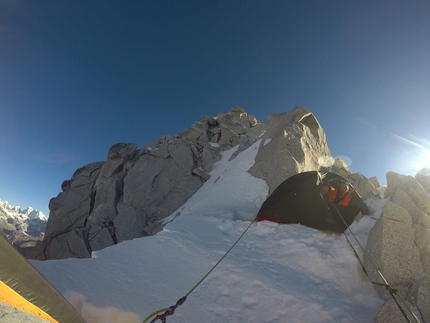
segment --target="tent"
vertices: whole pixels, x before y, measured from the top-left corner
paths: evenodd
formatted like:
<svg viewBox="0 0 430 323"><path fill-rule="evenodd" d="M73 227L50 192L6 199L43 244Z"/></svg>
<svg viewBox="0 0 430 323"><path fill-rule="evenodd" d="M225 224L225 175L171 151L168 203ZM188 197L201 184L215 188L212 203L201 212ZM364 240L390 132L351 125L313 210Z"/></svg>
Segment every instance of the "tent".
<svg viewBox="0 0 430 323"><path fill-rule="evenodd" d="M335 232L343 232L353 221L355 216L360 212L363 214L368 214L368 208L356 191L351 194L351 200L349 206L336 205L321 196L319 188L324 183L328 183L336 189L341 181L348 182L339 175L329 172L324 172L310 171L297 174L289 178L279 185L266 200L260 209L256 219L258 221L267 220L275 222L288 224L297 223L320 230Z"/></svg>
<svg viewBox="0 0 430 323"><path fill-rule="evenodd" d="M43 322L77 323L85 323L85 321L66 299L20 254L4 236L0 232L0 321L12 323L30 322L39 323Z"/></svg>

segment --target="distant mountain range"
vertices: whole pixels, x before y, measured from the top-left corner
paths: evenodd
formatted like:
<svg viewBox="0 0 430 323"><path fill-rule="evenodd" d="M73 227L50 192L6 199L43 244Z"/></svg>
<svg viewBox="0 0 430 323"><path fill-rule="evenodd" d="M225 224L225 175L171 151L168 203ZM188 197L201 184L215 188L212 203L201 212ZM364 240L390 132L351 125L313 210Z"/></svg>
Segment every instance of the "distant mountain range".
<svg viewBox="0 0 430 323"><path fill-rule="evenodd" d="M41 240L43 239L48 219L42 212L29 207L23 210L18 206L12 206L6 201L0 200L0 227L1 231L12 244L25 256L34 246L37 240Z"/></svg>

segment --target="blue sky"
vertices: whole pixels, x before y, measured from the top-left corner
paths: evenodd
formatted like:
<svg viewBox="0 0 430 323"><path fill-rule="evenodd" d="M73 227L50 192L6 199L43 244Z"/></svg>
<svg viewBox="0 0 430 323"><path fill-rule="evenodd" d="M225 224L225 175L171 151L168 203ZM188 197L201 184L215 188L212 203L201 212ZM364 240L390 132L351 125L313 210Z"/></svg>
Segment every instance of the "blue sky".
<svg viewBox="0 0 430 323"><path fill-rule="evenodd" d="M42 1L0 0L0 198L22 207L30 205L48 215L49 199L59 194L62 181L70 178L76 169L92 162L105 160L110 147L117 142L135 142L141 147L163 135L179 133L205 114L214 116L238 105L265 124L269 114L286 112L300 105L313 112L326 132L328 143L334 157L343 156L352 170L368 177L376 176L384 184L387 170L412 175L425 164L424 158L430 148L430 2L426 1L231 1Z"/></svg>

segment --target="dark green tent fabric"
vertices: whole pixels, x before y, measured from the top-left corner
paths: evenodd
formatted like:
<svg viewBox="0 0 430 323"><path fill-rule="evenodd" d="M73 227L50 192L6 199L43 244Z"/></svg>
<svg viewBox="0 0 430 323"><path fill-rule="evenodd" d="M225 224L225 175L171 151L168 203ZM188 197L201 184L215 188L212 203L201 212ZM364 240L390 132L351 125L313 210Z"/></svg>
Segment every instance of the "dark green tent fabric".
<svg viewBox="0 0 430 323"><path fill-rule="evenodd" d="M343 232L353 221L356 214L361 211L367 215L367 207L356 192L352 193L352 198L349 206L347 207L336 205L322 197L319 192L319 188L322 183L329 182L332 186L336 187L340 180L348 182L340 176L333 173L325 172L310 171L297 174L289 178L279 185L263 204L257 216L257 221L267 220L279 223L297 223L320 230L335 232Z"/></svg>
<svg viewBox="0 0 430 323"><path fill-rule="evenodd" d="M7 240L0 232L0 280L19 294L24 298L44 311L53 318L62 323L85 323L85 321L73 307L46 279L18 252Z"/></svg>

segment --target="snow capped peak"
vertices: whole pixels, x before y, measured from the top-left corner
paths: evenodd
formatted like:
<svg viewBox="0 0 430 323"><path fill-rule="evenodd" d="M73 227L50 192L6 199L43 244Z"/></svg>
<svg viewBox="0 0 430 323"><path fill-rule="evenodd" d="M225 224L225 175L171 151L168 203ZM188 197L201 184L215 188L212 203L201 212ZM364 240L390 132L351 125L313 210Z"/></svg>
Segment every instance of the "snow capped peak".
<svg viewBox="0 0 430 323"><path fill-rule="evenodd" d="M47 217L41 212L30 207L22 211L19 206L12 206L6 201L0 199L0 229L11 243L22 248L33 247L37 240L43 239L44 234L47 222Z"/></svg>
<svg viewBox="0 0 430 323"><path fill-rule="evenodd" d="M47 220L47 217L40 211L36 210L31 207L28 207L27 209L22 212L28 217L28 218L32 220L34 219Z"/></svg>
<svg viewBox="0 0 430 323"><path fill-rule="evenodd" d="M20 206L13 206L8 203L8 201L2 200L0 198L0 208L2 209L3 213L5 213L11 217L22 217L27 218L32 220L34 219L47 220L47 217L40 211L36 210L31 207L30 206L23 210L22 211Z"/></svg>
<svg viewBox="0 0 430 323"><path fill-rule="evenodd" d="M10 212L19 213L21 212L20 207L21 206L12 206L7 202L9 201L1 200L0 198L0 207L1 207L6 211Z"/></svg>

